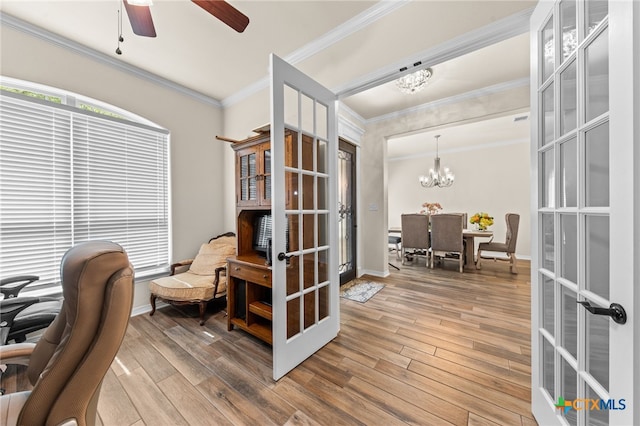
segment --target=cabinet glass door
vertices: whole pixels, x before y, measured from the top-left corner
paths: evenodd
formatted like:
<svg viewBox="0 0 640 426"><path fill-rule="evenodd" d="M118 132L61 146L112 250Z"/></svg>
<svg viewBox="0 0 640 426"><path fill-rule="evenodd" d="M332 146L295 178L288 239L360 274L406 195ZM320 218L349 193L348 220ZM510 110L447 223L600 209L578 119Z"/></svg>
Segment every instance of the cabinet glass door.
<svg viewBox="0 0 640 426"><path fill-rule="evenodd" d="M537 218L532 227L532 411L539 424L598 425L637 424L637 397L634 393L634 382L639 378L633 321L623 321L613 308L617 302L627 313L634 312L634 283L637 279L634 269L639 256L633 246L637 234L633 170L637 167L634 150L639 141L634 139L634 108L640 96L629 89L638 85L638 49L634 52L629 41L638 33L640 16L638 2L612 1L563 0L555 2L540 2L531 19L532 77L532 113L533 203Z"/></svg>
<svg viewBox="0 0 640 426"><path fill-rule="evenodd" d="M246 202L257 201L257 162L256 158L257 156L255 152L244 154L241 151L238 155L240 164L239 171L239 182L240 190L238 203Z"/></svg>
<svg viewBox="0 0 640 426"><path fill-rule="evenodd" d="M263 185L262 190L262 195L261 205L270 205L271 195L271 149L268 148L263 151L262 160L262 173L260 179Z"/></svg>

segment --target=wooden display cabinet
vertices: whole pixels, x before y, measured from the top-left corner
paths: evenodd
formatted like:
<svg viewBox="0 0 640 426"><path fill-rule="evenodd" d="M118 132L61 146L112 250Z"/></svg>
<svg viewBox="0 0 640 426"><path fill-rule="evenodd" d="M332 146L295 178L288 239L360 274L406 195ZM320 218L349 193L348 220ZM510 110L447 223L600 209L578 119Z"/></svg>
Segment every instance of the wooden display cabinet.
<svg viewBox="0 0 640 426"><path fill-rule="evenodd" d="M237 255L227 259L227 267L228 331L237 327L272 345L272 270L265 257L258 254L254 247L254 239L256 220L260 215L271 214L271 150L270 132L268 128L256 129L257 135L241 141L233 141L233 148L236 154L236 203L237 229ZM303 135L302 154L298 155L297 133L287 130L285 134L285 164L295 166L301 157L303 169L313 170L313 144L311 139ZM287 209L301 209L313 200L313 191L307 191L300 199L297 176L290 175L286 176L285 199ZM291 220L288 232L289 251L298 250L298 219L294 216ZM287 266L287 282L296 283L299 279L294 276L298 260L294 257ZM312 223L303 224L306 237L308 231L312 231ZM313 239L313 232L309 232L309 237ZM303 190L306 185L303 175Z"/></svg>
<svg viewBox="0 0 640 426"><path fill-rule="evenodd" d="M228 329L232 330L236 326L272 345L272 326L271 285L272 281L271 268L264 264L264 259L249 255L228 258Z"/></svg>

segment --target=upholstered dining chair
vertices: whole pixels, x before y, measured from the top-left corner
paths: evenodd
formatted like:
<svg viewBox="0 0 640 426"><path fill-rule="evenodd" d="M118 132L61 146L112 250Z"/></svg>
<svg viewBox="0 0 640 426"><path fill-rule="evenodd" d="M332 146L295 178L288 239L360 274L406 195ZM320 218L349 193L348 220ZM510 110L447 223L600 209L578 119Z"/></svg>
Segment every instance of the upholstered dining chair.
<svg viewBox="0 0 640 426"><path fill-rule="evenodd" d="M402 240L401 252L402 264L404 264L408 256L416 257L417 256L424 256L426 260L426 266L429 267L429 249L430 245L429 224L429 215L423 214L401 214L401 242Z"/></svg>
<svg viewBox="0 0 640 426"><path fill-rule="evenodd" d="M154 315L156 308L156 298L173 305L198 304L199 308L200 325L204 325L204 316L208 302L214 299L226 297L227 284L226 277L226 258L236 254L236 238L234 232L228 232L210 239L208 243L202 244L198 253L194 259L182 260L171 265L171 275L153 280L149 283L151 311L150 316ZM188 270L184 271L187 266Z"/></svg>
<svg viewBox="0 0 640 426"><path fill-rule="evenodd" d="M397 259L400 260L401 258L401 248L400 250L401 242L402 240L400 235L388 235L388 243L389 245L393 245L395 247L391 250L395 250Z"/></svg>
<svg viewBox="0 0 640 426"><path fill-rule="evenodd" d="M493 240L488 242L480 243L478 248L477 257L476 268L481 270L481 263L482 259L505 260L509 262L510 268L510 272L513 274L517 274L517 261L515 253L519 226L520 215L515 213L507 213L505 216L506 226L507 228L505 240L504 242L493 242ZM506 253L507 257L506 259L500 257L483 255L482 252L488 252Z"/></svg>
<svg viewBox="0 0 640 426"><path fill-rule="evenodd" d="M96 411L102 382L120 347L126 331L133 303L134 285L134 274L127 255L123 248L117 244L105 241L92 241L76 245L65 253L61 262L61 272L63 299L62 309L37 343L19 343L0 347L0 358L3 364L18 364L27 365L26 375L33 388L0 396L0 422L3 426L26 425L94 425L96 421Z"/></svg>
<svg viewBox="0 0 640 426"><path fill-rule="evenodd" d="M459 271L463 273L464 263L464 237L463 239L464 218L463 214L454 213L450 214L446 213L443 213L430 216L431 228L431 268L433 269L436 257L443 259L456 259L459 263Z"/></svg>

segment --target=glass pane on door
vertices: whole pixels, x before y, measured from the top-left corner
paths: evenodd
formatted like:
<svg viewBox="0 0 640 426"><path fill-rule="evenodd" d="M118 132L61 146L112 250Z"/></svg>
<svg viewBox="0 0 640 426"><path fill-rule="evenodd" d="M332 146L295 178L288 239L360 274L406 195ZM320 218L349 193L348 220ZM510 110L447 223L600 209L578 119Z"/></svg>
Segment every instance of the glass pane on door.
<svg viewBox="0 0 640 426"><path fill-rule="evenodd" d="M577 360L577 305L578 307L576 293L572 290L565 286L561 286L561 319L560 323L561 327L561 345Z"/></svg>
<svg viewBox="0 0 640 426"><path fill-rule="evenodd" d="M576 128L577 118L577 113L576 109L577 105L576 65L576 61L572 61L561 74L560 79L560 134L563 135Z"/></svg>
<svg viewBox="0 0 640 426"><path fill-rule="evenodd" d="M560 168L559 172L560 196L560 207L577 207L578 186L577 160L577 140L574 138L560 144Z"/></svg>
<svg viewBox="0 0 640 426"><path fill-rule="evenodd" d="M541 124L542 126L542 133L545 137L540 139L541 141L541 145L545 145L554 140L555 119L554 98L554 87L551 83L543 92L541 98L543 119Z"/></svg>
<svg viewBox="0 0 640 426"><path fill-rule="evenodd" d="M541 163L542 181L540 185L540 191L542 199L542 206L547 207L555 207L555 180L554 157L554 149L545 150L541 155Z"/></svg>
<svg viewBox="0 0 640 426"><path fill-rule="evenodd" d="M563 61L569 57L576 49L578 42L576 23L576 0L562 0L560 4L560 23L562 30L562 59Z"/></svg>
<svg viewBox="0 0 640 426"><path fill-rule="evenodd" d="M546 338L542 337L542 356L543 374L542 381L543 387L547 392L551 398L551 399L555 401L555 350L553 345Z"/></svg>
<svg viewBox="0 0 640 426"><path fill-rule="evenodd" d="M555 334L555 288L553 279L541 274L540 281L542 284L542 295L541 299L542 303L542 324L544 329L549 333L552 338Z"/></svg>
<svg viewBox="0 0 640 426"><path fill-rule="evenodd" d="M554 21L552 16L542 30L542 45L540 62L542 65L542 81L545 81L553 74L555 62L554 29Z"/></svg>
<svg viewBox="0 0 640 426"><path fill-rule="evenodd" d="M571 402L577 399L577 374L575 368L561 356L561 390L560 395L564 401L568 401ZM577 425L577 411L571 408L560 411L570 425Z"/></svg>
<svg viewBox="0 0 640 426"><path fill-rule="evenodd" d="M607 390L609 389L609 317L605 316L601 316L586 314L586 371L590 373L598 382L603 387Z"/></svg>
<svg viewBox="0 0 640 426"><path fill-rule="evenodd" d="M578 266L577 268L578 256L578 244L577 219L575 214L560 214L560 221L560 276L574 283L578 282L577 276Z"/></svg>
<svg viewBox="0 0 640 426"><path fill-rule="evenodd" d="M599 23L605 18L608 13L608 0L591 0L584 3L585 11L585 18L587 31L587 35L592 32Z"/></svg>
<svg viewBox="0 0 640 426"><path fill-rule="evenodd" d="M610 261L609 257L610 249L610 240L609 217L602 215L586 215L586 226L585 234L586 244L586 266L585 287L588 290L605 299L609 299L609 287Z"/></svg>
<svg viewBox="0 0 640 426"><path fill-rule="evenodd" d="M554 273L555 269L554 265L555 261L554 220L554 215L552 214L546 213L541 215L541 267Z"/></svg>
<svg viewBox="0 0 640 426"><path fill-rule="evenodd" d="M609 124L606 122L586 132L585 141L585 163L584 167L585 173L585 204L589 207L605 207L609 205Z"/></svg>
<svg viewBox="0 0 640 426"><path fill-rule="evenodd" d="M589 410L585 412L586 416L586 424L590 426L605 426L609 425L609 412L605 410ZM586 395L589 400L596 400L601 398L589 385L585 385L587 389Z"/></svg>
<svg viewBox="0 0 640 426"><path fill-rule="evenodd" d="M587 122L609 110L609 63L608 46L609 42L608 31L606 28L585 50L585 61L586 99L585 109Z"/></svg>

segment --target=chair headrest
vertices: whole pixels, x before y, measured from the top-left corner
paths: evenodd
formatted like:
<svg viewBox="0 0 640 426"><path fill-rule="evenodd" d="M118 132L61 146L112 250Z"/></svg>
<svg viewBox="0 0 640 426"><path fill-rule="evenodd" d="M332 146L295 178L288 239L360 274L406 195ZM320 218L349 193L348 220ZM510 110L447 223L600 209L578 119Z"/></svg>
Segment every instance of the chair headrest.
<svg viewBox="0 0 640 426"><path fill-rule="evenodd" d="M129 259L123 248L118 244L108 241L92 241L81 243L68 250L63 257L61 263L61 277L64 299L69 310L77 307L79 293L90 303L92 301L101 305L105 288L111 276L116 272L129 266ZM76 317L71 312L67 311L68 318Z"/></svg>

